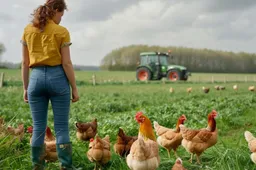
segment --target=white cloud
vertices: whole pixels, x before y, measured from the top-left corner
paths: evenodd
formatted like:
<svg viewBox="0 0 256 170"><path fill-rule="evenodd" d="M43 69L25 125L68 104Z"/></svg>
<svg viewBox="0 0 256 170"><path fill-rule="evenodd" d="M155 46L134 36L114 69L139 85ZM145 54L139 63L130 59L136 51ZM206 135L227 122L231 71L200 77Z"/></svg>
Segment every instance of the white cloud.
<svg viewBox="0 0 256 170"><path fill-rule="evenodd" d="M255 1L245 0L243 4L236 0L231 3L227 3L222 1L200 0L195 1L183 0L83 0L67 1L69 10L65 14L62 20L62 25L68 28L70 32L72 41L71 51L73 63L87 65L99 65L101 59L113 49L126 45L136 44L184 46L198 48L205 48L240 51L256 52L254 45L256 43L255 32L256 25L254 21L254 17L256 13ZM4 43L7 49L3 56L4 60L19 62L21 59L21 46L19 41L25 26L30 20L29 16L37 6L44 3L44 0L11 0L2 2L4 7L0 13L0 42Z"/></svg>

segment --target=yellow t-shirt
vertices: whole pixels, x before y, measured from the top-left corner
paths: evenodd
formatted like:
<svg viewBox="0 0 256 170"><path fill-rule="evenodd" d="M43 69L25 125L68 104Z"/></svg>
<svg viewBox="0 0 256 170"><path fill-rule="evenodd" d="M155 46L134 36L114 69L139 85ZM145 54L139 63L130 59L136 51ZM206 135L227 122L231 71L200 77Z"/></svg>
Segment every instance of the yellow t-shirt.
<svg viewBox="0 0 256 170"><path fill-rule="evenodd" d="M21 42L22 44L28 46L30 64L29 65L30 67L37 66L47 65L48 66L53 66L60 65L62 60L61 58L60 49L65 46L68 46L72 44L70 41L70 36L68 30L64 27L54 23L54 21L50 20L48 20L48 22L45 27L43 32L42 32L31 24L29 24L25 27Z"/></svg>

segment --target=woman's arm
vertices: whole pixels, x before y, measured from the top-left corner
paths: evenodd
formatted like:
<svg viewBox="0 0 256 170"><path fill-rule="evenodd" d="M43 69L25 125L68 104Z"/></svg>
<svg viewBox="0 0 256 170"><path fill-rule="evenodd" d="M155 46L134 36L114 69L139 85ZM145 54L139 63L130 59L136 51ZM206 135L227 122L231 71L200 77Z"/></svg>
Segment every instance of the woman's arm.
<svg viewBox="0 0 256 170"><path fill-rule="evenodd" d="M79 97L76 85L75 76L73 67L70 57L70 53L69 46L65 46L61 48L62 61L62 65L66 75L68 79L72 89L72 102L77 102L79 99Z"/></svg>
<svg viewBox="0 0 256 170"><path fill-rule="evenodd" d="M26 90L27 90L28 86L29 70L29 62L30 64L29 58L29 54L28 49L26 45L22 45L22 61L21 68L22 66L22 71L21 75L22 73L23 89Z"/></svg>
<svg viewBox="0 0 256 170"><path fill-rule="evenodd" d="M77 90L76 84L74 71L71 59L70 58L70 51L69 46L66 46L61 48L62 61L62 65L68 79L70 83L72 90Z"/></svg>

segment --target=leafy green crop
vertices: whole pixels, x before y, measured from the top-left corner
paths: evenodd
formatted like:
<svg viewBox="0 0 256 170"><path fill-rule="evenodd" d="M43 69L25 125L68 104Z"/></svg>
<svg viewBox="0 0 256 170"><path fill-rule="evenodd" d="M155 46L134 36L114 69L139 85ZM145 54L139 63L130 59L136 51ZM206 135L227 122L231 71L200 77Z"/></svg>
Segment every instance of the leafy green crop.
<svg viewBox="0 0 256 170"><path fill-rule="evenodd" d="M186 168L193 170L249 170L256 169L255 165L250 160L250 153L243 135L245 130L249 130L256 135L256 119L255 115L256 105L256 93L250 92L246 89L250 84L239 84L240 88L236 94L232 89L232 84L224 84L228 88L224 91L215 91L212 84L206 84L212 88L209 94L204 94L201 89L202 84L176 83L172 84L141 84L112 85L108 84L96 86L79 86L80 100L79 102L72 104L70 115L70 132L73 145L73 156L74 164L77 168L84 169L92 169L95 165L89 162L86 156L88 148L88 142L81 142L76 139L74 122L79 121L89 122L94 118L98 118L98 133L101 137L109 134L112 146L112 160L107 164L105 169L112 170L120 169L124 170L128 169L125 160L114 154L113 147L119 127L122 127L128 135L137 135L139 126L134 120L134 116L137 111L143 111L152 121L158 121L159 124L170 128L174 128L178 117L182 114L185 114L187 118L185 125L192 128L202 128L207 126L207 114L214 109L218 111L217 126L219 130L219 139L217 144L203 153L201 157L202 165L192 164L188 162L190 156L181 145L178 149L178 154L182 159ZM7 125L15 126L21 122L25 123L25 127L31 126L32 122L29 106L22 101L22 88L18 86L11 86L0 89L0 117L4 117ZM30 159L29 135L26 133L25 138L22 142L15 140L10 136L0 137L0 167L4 169L30 169L31 164ZM165 149L160 148L161 163L159 169L164 170L170 170L174 163L175 159L174 155L169 159ZM51 107L49 107L48 125L53 128L53 115ZM48 163L48 169L58 169L58 163ZM186 87L193 87L192 93L187 95L186 91ZM176 90L173 94L169 93L170 85Z"/></svg>

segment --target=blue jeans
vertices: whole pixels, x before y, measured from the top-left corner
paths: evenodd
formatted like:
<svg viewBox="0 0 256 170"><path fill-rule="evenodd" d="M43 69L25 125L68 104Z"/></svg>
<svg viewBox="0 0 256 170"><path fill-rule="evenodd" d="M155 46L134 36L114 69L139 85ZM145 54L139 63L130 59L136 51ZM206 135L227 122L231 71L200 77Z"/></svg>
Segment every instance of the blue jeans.
<svg viewBox="0 0 256 170"><path fill-rule="evenodd" d="M45 131L47 125L48 105L50 100L52 106L54 118L54 129L56 137L56 143L59 144L70 143L69 130L69 122L70 100L70 88L68 80L62 66L59 66L40 66L32 68L28 88L28 97L29 105L31 110L33 122L32 146L40 146L44 144Z"/></svg>

